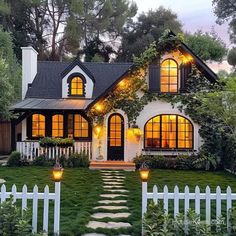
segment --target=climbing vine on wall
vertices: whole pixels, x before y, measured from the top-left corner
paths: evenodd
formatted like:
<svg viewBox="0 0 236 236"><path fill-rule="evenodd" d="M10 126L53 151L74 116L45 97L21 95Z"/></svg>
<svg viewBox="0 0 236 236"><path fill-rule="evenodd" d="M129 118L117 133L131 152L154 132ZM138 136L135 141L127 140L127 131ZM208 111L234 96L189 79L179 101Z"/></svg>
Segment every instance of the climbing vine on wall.
<svg viewBox="0 0 236 236"><path fill-rule="evenodd" d="M140 113L143 109L145 105L154 100L158 99L157 94L152 93L148 91L148 87L145 78L147 74L148 65L152 62L158 58L160 58L162 54L176 50L180 44L182 37L181 35L174 35L170 36L170 31L167 30L159 40L158 43L154 42L138 57L134 57L134 64L125 78L122 79L113 90L109 92L107 96L90 108L88 115L93 120L94 124L102 124L105 115L112 111L119 109L123 110L127 115L129 124L135 123L136 119Z"/></svg>

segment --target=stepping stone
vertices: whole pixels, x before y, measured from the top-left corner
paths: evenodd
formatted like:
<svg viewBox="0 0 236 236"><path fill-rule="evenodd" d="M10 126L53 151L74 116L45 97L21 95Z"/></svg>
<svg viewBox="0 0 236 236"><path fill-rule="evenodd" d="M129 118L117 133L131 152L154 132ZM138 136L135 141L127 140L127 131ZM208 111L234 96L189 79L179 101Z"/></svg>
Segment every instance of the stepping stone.
<svg viewBox="0 0 236 236"><path fill-rule="evenodd" d="M122 189L107 189L104 191L111 192L123 192L121 193L130 192L128 190Z"/></svg>
<svg viewBox="0 0 236 236"><path fill-rule="evenodd" d="M104 184L115 185L122 185L124 183L116 182L109 182L105 183L104 181Z"/></svg>
<svg viewBox="0 0 236 236"><path fill-rule="evenodd" d="M107 176L115 176L119 177L119 176L123 177L125 176L121 173L102 173L102 175Z"/></svg>
<svg viewBox="0 0 236 236"><path fill-rule="evenodd" d="M97 219L110 218L114 218L112 219L119 218L127 218L132 214L128 213L106 213L100 212L102 213L95 213L90 216L93 218Z"/></svg>
<svg viewBox="0 0 236 236"><path fill-rule="evenodd" d="M119 171L110 171L106 170L102 170L99 172L106 173L122 173Z"/></svg>
<svg viewBox="0 0 236 236"><path fill-rule="evenodd" d="M111 181L124 182L124 179L110 178L104 178L101 180L106 181Z"/></svg>
<svg viewBox="0 0 236 236"><path fill-rule="evenodd" d="M126 206L96 206L98 207L94 207L94 209L100 209L111 210L115 210L128 209L128 207Z"/></svg>
<svg viewBox="0 0 236 236"><path fill-rule="evenodd" d="M102 176L103 179L125 179L125 177L121 176L114 176L116 177L112 176Z"/></svg>
<svg viewBox="0 0 236 236"><path fill-rule="evenodd" d="M127 203L127 200L101 200L97 202L100 204L114 204Z"/></svg>
<svg viewBox="0 0 236 236"><path fill-rule="evenodd" d="M109 186L111 185L104 185L103 188L109 188L107 189L114 188L120 188L124 186L114 185Z"/></svg>
<svg viewBox="0 0 236 236"><path fill-rule="evenodd" d="M6 182L6 180L2 179L0 179L0 184L2 184Z"/></svg>
<svg viewBox="0 0 236 236"><path fill-rule="evenodd" d="M105 234L101 234L93 233L87 233L89 234L84 234L81 236L107 236Z"/></svg>
<svg viewBox="0 0 236 236"><path fill-rule="evenodd" d="M90 221L87 225L86 227L94 229L100 228L113 229L126 228L131 227L131 224L123 222L106 222L108 223L95 221Z"/></svg>
<svg viewBox="0 0 236 236"><path fill-rule="evenodd" d="M101 194L100 197L106 198L110 198L123 197L127 197L127 195L119 194Z"/></svg>

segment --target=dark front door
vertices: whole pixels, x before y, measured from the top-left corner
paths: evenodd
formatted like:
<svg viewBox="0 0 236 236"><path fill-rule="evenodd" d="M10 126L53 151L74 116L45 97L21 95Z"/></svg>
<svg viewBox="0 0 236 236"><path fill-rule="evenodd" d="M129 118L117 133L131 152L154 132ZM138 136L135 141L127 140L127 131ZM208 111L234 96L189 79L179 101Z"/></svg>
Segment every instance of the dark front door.
<svg viewBox="0 0 236 236"><path fill-rule="evenodd" d="M124 121L123 117L119 114L113 114L109 117L108 122L108 146L107 144L108 150L107 149L108 156L107 160L119 160L123 161L124 159Z"/></svg>

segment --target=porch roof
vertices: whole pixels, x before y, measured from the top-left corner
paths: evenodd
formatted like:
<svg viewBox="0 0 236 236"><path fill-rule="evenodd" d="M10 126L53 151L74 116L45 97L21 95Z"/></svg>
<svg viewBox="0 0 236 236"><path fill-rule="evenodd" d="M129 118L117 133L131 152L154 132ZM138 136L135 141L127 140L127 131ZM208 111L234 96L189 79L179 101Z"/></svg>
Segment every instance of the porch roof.
<svg viewBox="0 0 236 236"><path fill-rule="evenodd" d="M33 110L83 110L94 100L90 99L46 99L32 98L28 98L24 100L17 103L10 107L10 110L20 111Z"/></svg>

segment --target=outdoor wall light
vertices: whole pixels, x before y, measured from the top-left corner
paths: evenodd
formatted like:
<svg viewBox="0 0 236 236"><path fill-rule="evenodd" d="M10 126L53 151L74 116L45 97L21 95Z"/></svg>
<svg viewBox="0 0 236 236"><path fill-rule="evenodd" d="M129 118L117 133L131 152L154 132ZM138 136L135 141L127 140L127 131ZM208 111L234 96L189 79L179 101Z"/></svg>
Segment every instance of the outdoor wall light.
<svg viewBox="0 0 236 236"><path fill-rule="evenodd" d="M146 164L144 163L143 163L139 170L140 178L142 182L147 182L150 176L150 170Z"/></svg>
<svg viewBox="0 0 236 236"><path fill-rule="evenodd" d="M141 134L141 129L137 126L139 125L134 125L136 124L132 125L133 134L135 135L137 141L140 141L142 133Z"/></svg>
<svg viewBox="0 0 236 236"><path fill-rule="evenodd" d="M62 167L60 164L56 163L54 166L52 171L53 179L55 182L60 182L62 178L64 169Z"/></svg>

